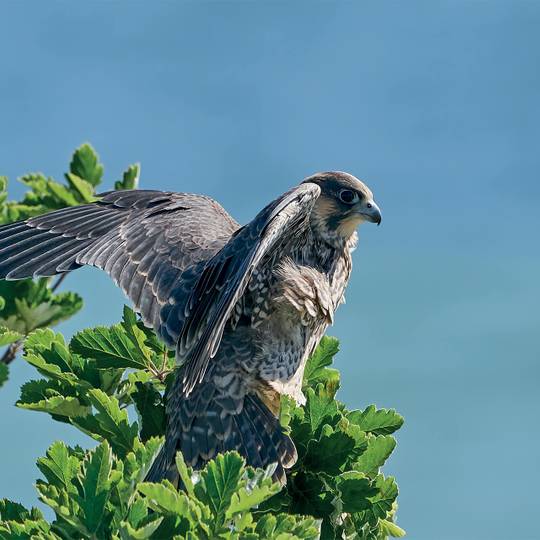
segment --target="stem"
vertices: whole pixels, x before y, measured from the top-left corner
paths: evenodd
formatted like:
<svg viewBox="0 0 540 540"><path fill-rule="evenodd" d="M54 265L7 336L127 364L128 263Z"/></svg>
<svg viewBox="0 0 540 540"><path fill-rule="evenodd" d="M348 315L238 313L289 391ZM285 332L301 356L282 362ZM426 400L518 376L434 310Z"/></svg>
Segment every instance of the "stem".
<svg viewBox="0 0 540 540"><path fill-rule="evenodd" d="M9 345L9 346L0 359L0 363L3 363L7 365L11 363L15 359L16 355L23 343L23 339L13 343Z"/></svg>
<svg viewBox="0 0 540 540"><path fill-rule="evenodd" d="M51 287L51 291L54 292L56 291L68 274L68 272L64 272L66 273L61 274L56 281Z"/></svg>

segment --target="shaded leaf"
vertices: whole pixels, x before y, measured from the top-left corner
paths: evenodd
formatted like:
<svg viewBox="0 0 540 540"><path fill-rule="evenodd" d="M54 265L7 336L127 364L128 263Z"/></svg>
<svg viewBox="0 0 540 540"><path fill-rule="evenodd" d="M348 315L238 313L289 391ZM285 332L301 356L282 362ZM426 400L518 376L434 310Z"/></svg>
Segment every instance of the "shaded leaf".
<svg viewBox="0 0 540 540"><path fill-rule="evenodd" d="M5 383L7 380L9 376L9 369L7 365L3 363L0 363L0 387L2 387Z"/></svg>
<svg viewBox="0 0 540 540"><path fill-rule="evenodd" d="M353 513L363 510L370 507L370 502L369 497L373 496L377 493L377 489L372 486L369 478L362 473L354 471L348 471L341 474L338 478L337 482L340 493L343 511Z"/></svg>
<svg viewBox="0 0 540 540"><path fill-rule="evenodd" d="M310 515L320 519L333 513L334 509L333 501L335 494L329 491L322 477L319 475L301 471L295 476L291 491L292 499L290 506L290 510L294 513L305 515Z"/></svg>
<svg viewBox="0 0 540 540"><path fill-rule="evenodd" d="M151 383L147 383L135 382L136 390L130 394L138 413L141 427L140 437L144 442L151 437L156 436L162 436L165 432L165 407L162 396Z"/></svg>
<svg viewBox="0 0 540 540"><path fill-rule="evenodd" d="M307 468L311 471L320 471L329 474L338 474L341 468L348 460L349 456L356 444L355 439L351 436L341 431L334 431L329 425L325 425L322 430L318 441L313 439L308 443L307 450L304 460Z"/></svg>

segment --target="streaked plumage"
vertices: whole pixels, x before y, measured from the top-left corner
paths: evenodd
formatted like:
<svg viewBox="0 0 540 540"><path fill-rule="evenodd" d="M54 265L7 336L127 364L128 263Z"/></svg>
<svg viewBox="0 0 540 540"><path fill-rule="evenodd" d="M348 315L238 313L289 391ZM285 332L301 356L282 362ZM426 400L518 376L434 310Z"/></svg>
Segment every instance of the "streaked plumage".
<svg viewBox="0 0 540 540"><path fill-rule="evenodd" d="M214 200L199 195L139 190L104 193L96 203L65 209L0 227L0 277L10 279L53 275L91 264L106 271L128 296L143 319L169 347L175 347L179 366L175 380L167 398L167 440L148 477L153 481L165 477L178 484L174 455L180 449L188 463L198 468L220 451L236 449L255 467L277 462L276 477L284 479L284 470L296 461L296 451L291 440L282 433L277 418L280 394L289 394L301 403L305 401L301 389L304 364L329 325L342 298L351 272L351 252L356 244L356 228L361 221L380 222L380 213L368 188L350 174L336 172L316 174L265 207L251 222L242 227Z"/></svg>

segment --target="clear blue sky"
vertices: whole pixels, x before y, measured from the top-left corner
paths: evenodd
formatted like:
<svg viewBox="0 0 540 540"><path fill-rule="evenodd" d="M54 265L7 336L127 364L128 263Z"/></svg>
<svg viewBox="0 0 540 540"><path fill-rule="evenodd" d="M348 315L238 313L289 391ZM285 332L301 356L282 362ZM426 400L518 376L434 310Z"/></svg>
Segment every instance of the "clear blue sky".
<svg viewBox="0 0 540 540"><path fill-rule="evenodd" d="M34 169L60 178L74 147L87 140L97 148L106 167L108 188L129 162L142 162L142 187L206 193L217 198L241 223L250 219L267 202L316 170L342 169L363 178L372 188L384 214L383 226L362 228L352 283L331 333L343 341L338 363L344 381L340 396L351 408L372 404L397 408L407 419L387 471L397 476L401 490L399 520L413 540L500 540L538 538L537 525L540 441L538 422L540 410L540 211L540 1L358 2L1 2L0 7L0 173L12 178ZM0 391L0 494L30 505L37 500L32 484L39 474L34 462L56 438L80 443L82 436L40 414L13 408L21 383L37 375L21 361L14 362L10 383ZM87 268L70 276L65 286L80 291L87 301L84 311L60 329L68 335L82 326L111 323L119 319L123 297L102 273ZM23 192L12 184L14 197Z"/></svg>

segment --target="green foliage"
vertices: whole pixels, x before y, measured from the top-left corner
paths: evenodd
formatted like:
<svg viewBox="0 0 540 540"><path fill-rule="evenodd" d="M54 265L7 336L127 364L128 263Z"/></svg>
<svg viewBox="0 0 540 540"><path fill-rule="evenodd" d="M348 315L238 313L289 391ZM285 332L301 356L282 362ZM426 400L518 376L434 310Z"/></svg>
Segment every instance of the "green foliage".
<svg viewBox="0 0 540 540"><path fill-rule="evenodd" d="M56 294L50 289L50 279L45 278L34 281L30 280L12 281L0 280L0 295L4 300L4 307L0 312L0 325L23 336L38 328L53 326L64 320L68 319L80 310L82 306L82 299L75 293L67 292ZM0 337L0 345L5 345L4 341Z"/></svg>
<svg viewBox="0 0 540 540"><path fill-rule="evenodd" d="M42 278L35 281L30 280L14 281L0 281L0 347L10 346L11 349L0 364L0 387L7 380L8 372L6 364L11 361L25 336L37 329L51 327L71 317L82 308L82 298L71 292L55 293L59 280L54 281L49 278ZM0 176L0 225L18 220L28 219L46 212L96 200L95 191L101 184L104 170L94 149L88 144L82 144L73 154L68 171L65 175L66 183L60 183L40 173L30 173L19 179L28 189L21 201L9 201L7 191L8 182L6 177ZM123 175L122 181L115 184L116 189L125 189L137 187L140 170L139 165L130 165ZM65 409L63 402L61 409Z"/></svg>
<svg viewBox="0 0 540 540"><path fill-rule="evenodd" d="M77 312L82 301L73 294L56 295L47 280L0 283L0 346L12 346L24 339L24 358L42 377L23 384L17 407L47 413L52 419L72 425L98 442L92 450L68 447L62 442L55 442L37 464L42 477L36 484L39 499L54 512L53 522L47 521L38 509L28 510L14 502L0 499L0 539L176 539L271 540L345 539L378 540L405 535L395 523L398 489L394 478L385 476L381 469L397 444L392 434L404 423L397 411L370 407L352 412L335 398L340 384L338 371L330 366L338 349L337 339L325 337L306 365L303 390L307 403L300 407L290 398L283 396L280 417L281 424L294 440L299 456L283 488L271 480L272 470L252 469L236 452L219 455L198 472L187 467L180 452L176 459L182 490L165 480L159 483L145 482L145 477L162 444L165 427L164 393L174 366L174 352L164 348L153 333L142 325L133 311L126 307L121 322L110 327L97 327L79 331L69 342L49 327ZM7 202L5 179L0 177L0 220L31 216L49 209L93 200L95 187L102 181L103 167L89 145L83 145L74 153L64 186L40 175L29 175L21 179L31 188L21 203ZM118 190L136 188L140 169L132 165L115 185ZM8 375L4 364L0 363L0 386Z"/></svg>
<svg viewBox="0 0 540 540"><path fill-rule="evenodd" d="M297 447L299 459L289 474L286 488L267 502L262 508L280 510L289 513L308 514L322 520L321 539L343 538L380 539L401 531L393 522L397 505L396 501L398 493L394 478L383 476L381 469L395 447L396 441L390 434L403 424L403 418L393 410L379 409L371 406L362 411L349 411L335 398L339 385L339 373L330 367L333 356L338 352L338 342L335 338L324 337L306 367L304 379L305 406L299 407L287 398L282 404L282 421L288 429Z"/></svg>
<svg viewBox="0 0 540 540"><path fill-rule="evenodd" d="M362 411L349 411L335 397L340 381L336 371L329 367L337 348L337 340L325 337L307 365L304 389L307 403L301 407L284 398L281 419L296 443L300 458L289 474L284 489L271 481L271 470L252 470L235 452L219 456L198 473L190 470L178 453L177 464L184 490L179 491L166 480L158 484L144 482L144 477L158 449L165 427L164 374L172 369L172 358L126 307L122 322L112 327L87 329L75 335L67 345L62 336L47 328L34 331L25 342L24 359L35 367L44 378L23 384L18 407L49 413L56 420L70 423L100 443L94 450L86 452L55 442L37 465L45 479L36 483L40 499L54 510L56 518L51 524L19 511L14 518L2 518L0 530L28 539L35 529L52 538L187 538L259 539L356 538L377 540L404 534L393 522L398 492L394 478L384 476L380 470L396 445L391 433L404 421L395 411L369 407ZM128 410L132 404L137 414L137 422L129 419Z"/></svg>

